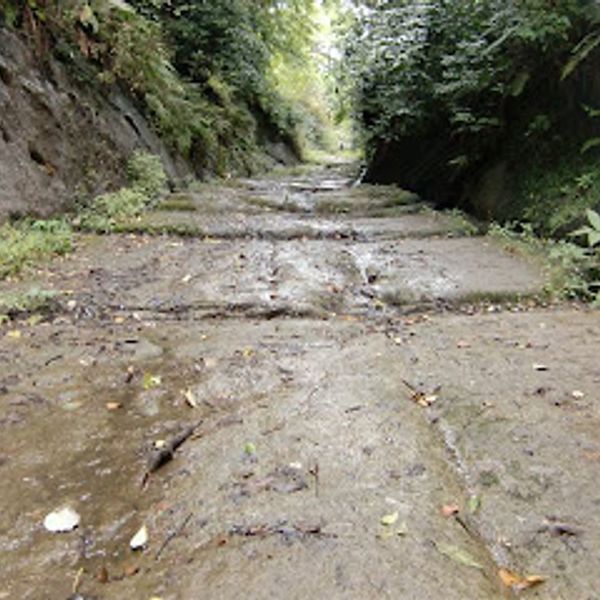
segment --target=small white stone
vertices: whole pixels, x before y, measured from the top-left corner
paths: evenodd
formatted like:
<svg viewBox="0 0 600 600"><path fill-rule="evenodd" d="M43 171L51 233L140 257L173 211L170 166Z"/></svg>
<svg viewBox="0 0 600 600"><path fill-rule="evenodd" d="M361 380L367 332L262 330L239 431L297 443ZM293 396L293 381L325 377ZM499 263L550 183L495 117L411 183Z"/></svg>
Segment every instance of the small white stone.
<svg viewBox="0 0 600 600"><path fill-rule="evenodd" d="M49 513L44 520L44 527L49 531L54 533L67 532L71 531L80 525L80 515L75 511L69 507Z"/></svg>

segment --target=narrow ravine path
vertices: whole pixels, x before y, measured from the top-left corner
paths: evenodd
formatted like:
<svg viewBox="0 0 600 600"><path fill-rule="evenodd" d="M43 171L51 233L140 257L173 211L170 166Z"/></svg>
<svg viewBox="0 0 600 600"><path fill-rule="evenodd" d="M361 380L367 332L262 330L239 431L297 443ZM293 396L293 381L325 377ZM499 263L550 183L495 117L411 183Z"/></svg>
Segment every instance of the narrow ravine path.
<svg viewBox="0 0 600 600"><path fill-rule="evenodd" d="M599 313L572 306L537 307L530 300L545 284L540 267L508 253L457 216L437 213L396 188L352 187L349 167L335 165L260 179L198 185L193 192L169 196L158 209L125 227L129 233L82 237L77 252L18 284L60 291L57 312L40 323L19 323L0 328L0 562L0 599L89 599L368 598L474 600L511 596L498 574L500 567L547 580L525 592L528 597L577 600L598 598L600 431L598 342ZM67 504L82 515L78 530L52 535L41 526L46 514ZM151 462L160 448L187 430L189 434L165 466ZM128 542L144 523L150 536L144 551L132 552Z"/></svg>

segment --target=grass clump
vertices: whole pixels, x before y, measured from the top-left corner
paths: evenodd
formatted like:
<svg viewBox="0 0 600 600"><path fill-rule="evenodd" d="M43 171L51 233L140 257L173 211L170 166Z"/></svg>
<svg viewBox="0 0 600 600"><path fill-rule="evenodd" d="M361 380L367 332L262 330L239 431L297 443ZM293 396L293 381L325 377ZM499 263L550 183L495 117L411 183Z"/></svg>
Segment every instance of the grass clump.
<svg viewBox="0 0 600 600"><path fill-rule="evenodd" d="M506 249L543 261L546 265L546 282L545 290L550 296L565 299L579 299L590 303L595 306L600 306L600 246L584 243L579 245L570 241L538 237L529 223L512 223L505 226L493 224L487 233L500 241Z"/></svg>
<svg viewBox="0 0 600 600"><path fill-rule="evenodd" d="M32 288L25 292L10 293L0 294L0 322L21 316L34 314L38 315L47 314L53 311L56 307L56 300L57 292L36 288Z"/></svg>
<svg viewBox="0 0 600 600"><path fill-rule="evenodd" d="M164 170L161 160L158 156L142 151L135 151L128 163L127 171L129 182L131 189L143 194L147 199L148 203L155 204L156 202L167 189L167 176Z"/></svg>
<svg viewBox="0 0 600 600"><path fill-rule="evenodd" d="M54 219L52 220L26 220L16 223L7 223L0 226L0 279L16 275L24 268L48 259L54 256L68 253L73 248L73 230L67 221L62 219Z"/></svg>
<svg viewBox="0 0 600 600"><path fill-rule="evenodd" d="M154 206L166 190L167 178L159 157L141 151L133 154L127 169L129 185L115 192L103 194L94 199L90 205L84 208L72 219L63 218L44 220L25 219L17 222L0 224L0 280L17 274L26 268L58 255L64 255L72 250L74 243L74 227L82 230L103 233L114 231L117 224L126 218L136 216L148 208Z"/></svg>
<svg viewBox="0 0 600 600"><path fill-rule="evenodd" d="M167 188L167 177L159 157L142 151L135 151L127 166L128 186L114 192L103 194L95 198L89 207L83 209L73 222L75 226L85 231L90 231L98 233L107 233L113 231L119 222L125 219L140 215L143 211L156 205Z"/></svg>

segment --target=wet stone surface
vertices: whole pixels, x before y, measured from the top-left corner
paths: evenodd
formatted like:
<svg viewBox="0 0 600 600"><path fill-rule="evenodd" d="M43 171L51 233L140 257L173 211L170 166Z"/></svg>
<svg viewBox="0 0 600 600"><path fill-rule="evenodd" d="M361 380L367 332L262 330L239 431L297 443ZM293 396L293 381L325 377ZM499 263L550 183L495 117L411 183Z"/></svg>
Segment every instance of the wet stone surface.
<svg viewBox="0 0 600 600"><path fill-rule="evenodd" d="M128 227L136 233L82 238L77 253L2 289L32 286L58 291L59 311L36 324L23 320L0 327L0 599L83 599L308 598L490 599L512 597L500 570L547 580L522 592L530 598L590 600L597 597L597 557L600 550L599 506L598 313L567 306L542 309L524 303L502 307L491 300L536 294L544 282L538 267L506 254L488 238L465 236L471 229L454 216L434 213L395 188L351 188L343 169L331 168L295 175L198 186L196 191L166 199L161 209ZM72 532L52 533L43 529L45 515L70 506L82 519ZM149 538L142 549L133 551L129 542L145 525Z"/></svg>

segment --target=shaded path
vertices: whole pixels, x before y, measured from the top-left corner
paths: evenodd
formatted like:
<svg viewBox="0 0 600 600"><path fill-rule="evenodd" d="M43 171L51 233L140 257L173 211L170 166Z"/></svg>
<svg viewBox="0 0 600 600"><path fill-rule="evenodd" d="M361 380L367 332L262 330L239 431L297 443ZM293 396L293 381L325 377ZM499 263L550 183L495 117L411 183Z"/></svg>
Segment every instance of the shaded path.
<svg viewBox="0 0 600 600"><path fill-rule="evenodd" d="M600 377L597 365L598 313L569 309L505 311L493 301L537 292L543 282L537 268L501 251L490 239L464 236L471 229L457 217L425 211L415 198L392 188L347 188L342 169L324 169L301 176L200 186L193 194L168 198L160 210L126 226L130 231L162 233L84 238L78 253L38 274L39 286L62 291L62 311L49 322L20 328L20 339L0 331L0 474L5 484L0 496L0 598L68 598L77 577L83 598L344 598L500 598L504 592L496 571L501 566L550 578L527 593L536 598L595 598L595 561L600 545L597 511L600 446L596 394ZM201 425L170 462L141 485L152 445L201 420ZM45 514L66 503L82 514L82 526L74 533L52 536L40 526ZM145 553L132 553L128 542L143 523L149 527L150 541ZM460 518L442 516L440 507L457 503ZM419 405L405 382L428 395Z"/></svg>

